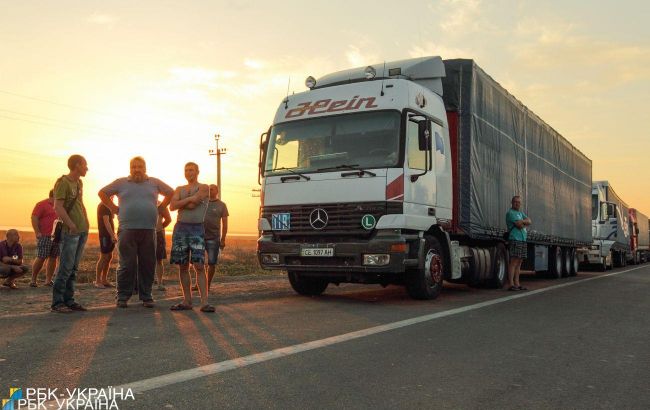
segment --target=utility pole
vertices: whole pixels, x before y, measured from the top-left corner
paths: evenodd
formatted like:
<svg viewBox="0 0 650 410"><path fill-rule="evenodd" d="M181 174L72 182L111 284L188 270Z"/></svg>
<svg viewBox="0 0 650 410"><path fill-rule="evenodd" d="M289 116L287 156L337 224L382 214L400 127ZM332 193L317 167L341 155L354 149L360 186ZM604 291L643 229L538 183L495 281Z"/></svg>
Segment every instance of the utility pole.
<svg viewBox="0 0 650 410"><path fill-rule="evenodd" d="M208 154L216 156L217 162L217 185L219 189L219 198L223 198L223 193L221 183L221 155L226 155L226 148L219 148L219 144L220 134L216 134L215 137L216 146L215 149L210 149Z"/></svg>

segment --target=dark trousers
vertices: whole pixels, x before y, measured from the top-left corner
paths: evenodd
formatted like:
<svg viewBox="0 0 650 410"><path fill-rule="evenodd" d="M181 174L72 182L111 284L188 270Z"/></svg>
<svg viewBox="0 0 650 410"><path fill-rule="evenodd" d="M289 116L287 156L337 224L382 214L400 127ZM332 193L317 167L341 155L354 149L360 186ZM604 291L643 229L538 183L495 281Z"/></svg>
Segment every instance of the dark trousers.
<svg viewBox="0 0 650 410"><path fill-rule="evenodd" d="M156 252L155 230L151 229L126 229L118 231L118 243L119 265L117 272L117 299L123 301L127 301L133 293L134 287L136 280L140 300L147 301L153 300L151 293L154 278L156 261Z"/></svg>

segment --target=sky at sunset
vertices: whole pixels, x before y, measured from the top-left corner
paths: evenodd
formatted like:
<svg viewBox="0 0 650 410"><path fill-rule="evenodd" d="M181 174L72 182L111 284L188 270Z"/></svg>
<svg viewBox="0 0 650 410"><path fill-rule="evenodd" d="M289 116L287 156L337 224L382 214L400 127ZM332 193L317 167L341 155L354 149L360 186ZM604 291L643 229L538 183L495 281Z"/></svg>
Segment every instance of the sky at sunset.
<svg viewBox="0 0 650 410"><path fill-rule="evenodd" d="M200 181L212 183L216 180L216 160L208 154L217 132L227 152L222 158L223 199L230 208L230 232L255 233L259 201L250 191L257 187L258 135L267 130L290 82L290 92L305 91L304 79L347 68L400 59L432 55L448 58L473 58L490 75L593 160L593 180L607 179L629 205L650 215L650 136L648 132L650 99L650 1L495 0L387 1L184 1L0 0L0 227L27 227L34 203L46 197L56 178L67 172L66 159L75 152L87 157L90 169L85 180L85 199L92 227L96 227L97 191L116 178L128 175L128 158L141 154L147 161L148 173L174 186L184 184L183 163L195 160L201 167Z"/></svg>

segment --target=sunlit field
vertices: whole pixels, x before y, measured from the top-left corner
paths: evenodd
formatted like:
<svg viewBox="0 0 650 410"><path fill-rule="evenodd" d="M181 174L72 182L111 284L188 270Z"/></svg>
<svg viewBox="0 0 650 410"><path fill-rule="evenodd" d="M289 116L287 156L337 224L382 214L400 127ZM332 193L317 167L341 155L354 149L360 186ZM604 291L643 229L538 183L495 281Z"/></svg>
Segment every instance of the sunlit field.
<svg viewBox="0 0 650 410"><path fill-rule="evenodd" d="M266 274L270 272L260 269L256 255L256 237L246 237L228 236L225 248L220 255L217 270L217 275L234 276L260 274ZM91 233L87 242L77 277L77 283L88 283L93 281L95 277L95 266L100 253L97 233ZM36 240L33 232L20 231L20 242L23 246L25 263L31 266L36 254ZM163 262L165 267L165 278L177 279L177 267L169 264L168 259ZM117 251L115 249L108 280L114 281L118 260ZM167 234L167 255L170 251L171 235ZM0 230L0 240L6 239L6 231ZM39 276L39 281L44 281L44 271ZM29 273L20 281L28 281Z"/></svg>

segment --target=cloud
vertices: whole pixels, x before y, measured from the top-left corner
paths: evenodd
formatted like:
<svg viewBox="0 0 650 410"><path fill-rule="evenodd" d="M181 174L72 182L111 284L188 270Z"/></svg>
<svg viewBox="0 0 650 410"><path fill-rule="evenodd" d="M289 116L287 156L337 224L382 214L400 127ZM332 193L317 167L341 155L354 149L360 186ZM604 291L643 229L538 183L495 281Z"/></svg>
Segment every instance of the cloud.
<svg viewBox="0 0 650 410"><path fill-rule="evenodd" d="M510 47L516 63L527 69L570 72L581 71L582 85L587 81L600 85L614 86L635 81L646 81L650 79L650 47L644 44L640 45L603 40L575 33L580 27L563 22L541 22L534 19L527 19L519 24L515 31L514 41Z"/></svg>
<svg viewBox="0 0 650 410"><path fill-rule="evenodd" d="M117 20L117 18L111 15L107 14L94 13L86 20L89 22L94 24L105 25L110 25L114 24Z"/></svg>
<svg viewBox="0 0 650 410"><path fill-rule="evenodd" d="M443 46L443 45L431 42L427 42L422 45L416 45L411 47L408 52L409 57L414 58L428 56L440 56L444 59L461 58L473 58L477 55L470 49L459 48Z"/></svg>
<svg viewBox="0 0 650 410"><path fill-rule="evenodd" d="M248 68L252 69L257 70L264 68L266 65L266 63L260 60L257 60L248 58L244 60L244 65Z"/></svg>
<svg viewBox="0 0 650 410"><path fill-rule="evenodd" d="M436 5L430 5L429 8L438 18L440 22L439 26L444 33L454 33L461 32L465 33L479 31L484 24L481 19L481 0L444 0Z"/></svg>

